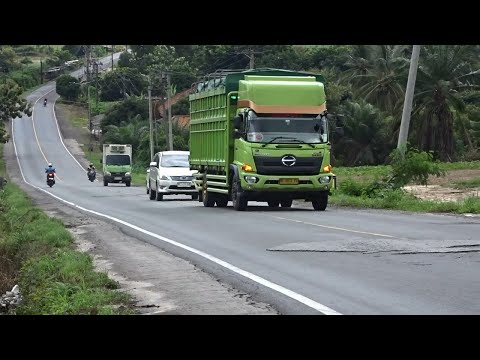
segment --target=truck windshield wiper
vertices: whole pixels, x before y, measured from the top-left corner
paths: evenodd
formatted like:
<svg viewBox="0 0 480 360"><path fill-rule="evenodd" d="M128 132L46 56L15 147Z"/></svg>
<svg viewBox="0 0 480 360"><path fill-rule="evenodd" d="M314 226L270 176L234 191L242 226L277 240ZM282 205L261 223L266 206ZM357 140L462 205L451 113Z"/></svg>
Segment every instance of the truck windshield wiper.
<svg viewBox="0 0 480 360"><path fill-rule="evenodd" d="M268 145L269 144L274 143L272 142L278 139L284 139L294 141L300 143L302 143L307 144L313 148L315 148L316 147L312 144L306 142L302 140L297 139L293 137L289 137L277 136L279 137L275 137L266 143L261 146L264 147Z"/></svg>

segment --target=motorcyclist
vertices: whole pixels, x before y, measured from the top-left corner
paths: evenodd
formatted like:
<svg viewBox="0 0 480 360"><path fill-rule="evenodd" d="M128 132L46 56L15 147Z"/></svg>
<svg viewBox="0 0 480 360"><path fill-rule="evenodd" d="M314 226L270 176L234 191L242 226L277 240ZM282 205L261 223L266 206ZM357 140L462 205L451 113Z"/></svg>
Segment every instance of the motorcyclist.
<svg viewBox="0 0 480 360"><path fill-rule="evenodd" d="M47 98L45 98L44 101L44 106L48 105L47 104Z"/></svg>
<svg viewBox="0 0 480 360"><path fill-rule="evenodd" d="M88 168L87 169L87 175L89 178L92 173L94 174L96 173L95 166L94 167L93 163L90 163Z"/></svg>
<svg viewBox="0 0 480 360"><path fill-rule="evenodd" d="M49 174L50 173L56 173L56 171L52 164L53 163L48 163L48 167L46 168L45 169L45 173Z"/></svg>

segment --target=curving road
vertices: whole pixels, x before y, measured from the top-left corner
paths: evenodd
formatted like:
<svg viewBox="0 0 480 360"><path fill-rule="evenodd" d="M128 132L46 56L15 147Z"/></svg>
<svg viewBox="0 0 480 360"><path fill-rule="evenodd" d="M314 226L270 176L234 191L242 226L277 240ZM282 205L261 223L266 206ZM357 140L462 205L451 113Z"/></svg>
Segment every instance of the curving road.
<svg viewBox="0 0 480 360"><path fill-rule="evenodd" d="M14 119L12 126L15 149L24 180L38 191L44 191L94 216L105 218L119 225L125 232L178 256L189 260L224 281L252 295L254 299L270 303L283 314L480 314L480 242L478 234L480 219L453 216L408 214L395 212L348 210L330 207L324 212L313 212L310 204L296 203L292 209L270 209L261 203L244 213L236 212L231 208L204 208L200 203L181 196L173 196L161 202L150 201L143 187L126 188L123 184L105 186L100 182L89 183L83 168L64 147L54 112L54 84L50 83L32 93L29 97L30 102L47 96L50 100L46 108L40 100L35 104L32 118ZM44 168L47 161L53 163L58 173L57 183L50 190L45 182Z"/></svg>

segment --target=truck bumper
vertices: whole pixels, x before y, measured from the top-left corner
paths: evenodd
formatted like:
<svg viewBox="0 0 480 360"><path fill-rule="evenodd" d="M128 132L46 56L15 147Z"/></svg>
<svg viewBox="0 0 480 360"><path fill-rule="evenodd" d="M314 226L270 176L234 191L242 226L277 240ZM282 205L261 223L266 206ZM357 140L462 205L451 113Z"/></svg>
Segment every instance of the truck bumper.
<svg viewBox="0 0 480 360"><path fill-rule="evenodd" d="M122 183L131 182L131 176L104 176L104 181L108 182L109 183Z"/></svg>
<svg viewBox="0 0 480 360"><path fill-rule="evenodd" d="M284 193L291 193L292 195L296 193L305 193L328 192L333 188L335 188L336 178L334 174L330 173L323 173L311 176L281 176L261 175L253 173L241 172L240 174L242 189L247 192L259 192ZM294 182L297 184L286 184L283 182Z"/></svg>
<svg viewBox="0 0 480 360"><path fill-rule="evenodd" d="M303 199L307 201L311 201L314 199L325 196L329 194L329 190L303 191L258 191L244 190L243 193L247 200L253 201L257 201L262 202L274 200L278 201L285 200L294 200Z"/></svg>

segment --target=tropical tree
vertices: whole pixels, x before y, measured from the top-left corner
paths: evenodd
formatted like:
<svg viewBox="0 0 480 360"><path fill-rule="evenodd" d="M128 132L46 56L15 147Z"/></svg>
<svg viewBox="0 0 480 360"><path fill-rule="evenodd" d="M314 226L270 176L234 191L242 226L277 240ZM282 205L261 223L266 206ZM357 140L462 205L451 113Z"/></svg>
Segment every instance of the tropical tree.
<svg viewBox="0 0 480 360"><path fill-rule="evenodd" d="M374 165L383 163L386 157L391 150L389 135L389 126L392 121L392 117L384 115L379 109L363 100L356 102L349 102L341 107L345 120L345 136L337 141L333 151L337 159L341 161L343 165Z"/></svg>
<svg viewBox="0 0 480 360"><path fill-rule="evenodd" d="M67 74L59 76L56 80L56 92L61 96L70 101L75 101L80 94L80 84L78 79Z"/></svg>
<svg viewBox="0 0 480 360"><path fill-rule="evenodd" d="M25 114L30 117L32 113L30 105L26 99L22 98L23 88L18 85L14 80L7 79L4 84L0 84L0 137L3 141L7 141L8 137L5 130L5 123L16 117L21 118Z"/></svg>
<svg viewBox="0 0 480 360"><path fill-rule="evenodd" d="M433 45L424 47L423 54L421 58L417 76L417 83L414 98L414 107L413 116L417 146L423 150L434 151L437 157L444 161L451 161L454 156L455 141L454 136L454 111L465 112L465 103L461 95L467 90L478 89L476 82L480 73L479 69L473 66L478 63L478 54L475 46L465 45Z"/></svg>
<svg viewBox="0 0 480 360"><path fill-rule="evenodd" d="M366 58L351 58L347 65L350 69L349 76L347 76L348 81L352 81L356 86L355 94L384 111L398 114L399 106L403 100L408 72L409 59L405 56L407 53L407 47L400 45L379 45L367 47L362 46L357 49L357 53L362 53Z"/></svg>

